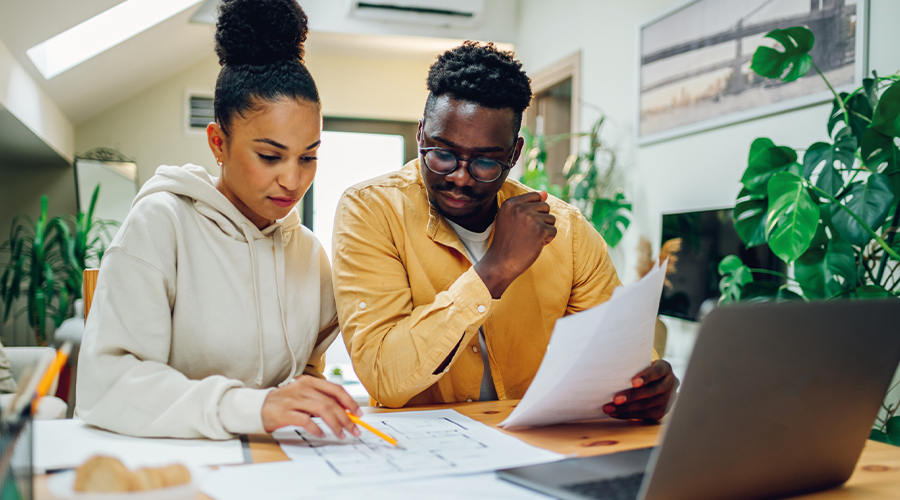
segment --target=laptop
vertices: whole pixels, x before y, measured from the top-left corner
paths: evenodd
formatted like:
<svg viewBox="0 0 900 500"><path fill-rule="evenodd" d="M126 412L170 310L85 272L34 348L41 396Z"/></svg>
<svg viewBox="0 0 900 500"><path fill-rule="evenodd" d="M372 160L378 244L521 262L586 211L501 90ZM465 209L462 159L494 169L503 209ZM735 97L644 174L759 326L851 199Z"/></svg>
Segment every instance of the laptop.
<svg viewBox="0 0 900 500"><path fill-rule="evenodd" d="M844 483L852 473L900 360L900 300L888 300L742 304L715 309L703 323L676 403L666 420L660 446L600 456L570 459L552 463L497 471L500 478L562 499L683 500L744 500L780 497L829 488Z"/></svg>

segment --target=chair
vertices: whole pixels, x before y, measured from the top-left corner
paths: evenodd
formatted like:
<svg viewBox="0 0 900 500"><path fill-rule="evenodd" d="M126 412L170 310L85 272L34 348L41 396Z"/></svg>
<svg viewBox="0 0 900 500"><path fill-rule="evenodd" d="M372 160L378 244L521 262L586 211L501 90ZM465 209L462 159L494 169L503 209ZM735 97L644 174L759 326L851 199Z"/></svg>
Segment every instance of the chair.
<svg viewBox="0 0 900 500"><path fill-rule="evenodd" d="M94 293L97 283L99 273L99 269L86 269L83 273L83 287L84 313L85 321L87 319L92 302Z"/></svg>
<svg viewBox="0 0 900 500"><path fill-rule="evenodd" d="M68 361L61 374L61 386L56 395L68 402L68 418L72 417L74 413L78 355L83 336L86 319L93 297L99 271L98 269L88 269L83 272L83 298L75 301L75 316L64 321L55 332L54 338L56 345L67 341L72 343L72 349Z"/></svg>

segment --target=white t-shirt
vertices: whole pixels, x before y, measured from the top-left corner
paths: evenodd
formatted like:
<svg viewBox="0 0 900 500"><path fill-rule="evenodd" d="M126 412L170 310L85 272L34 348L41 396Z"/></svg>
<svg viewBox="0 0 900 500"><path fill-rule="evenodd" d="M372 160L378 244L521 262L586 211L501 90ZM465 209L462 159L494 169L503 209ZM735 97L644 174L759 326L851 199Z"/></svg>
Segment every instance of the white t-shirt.
<svg viewBox="0 0 900 500"><path fill-rule="evenodd" d="M483 233L477 233L469 231L462 227L448 220L447 221L458 236L467 252L469 258L473 265L477 264L485 255L488 249L488 243L494 226L493 222ZM498 398L494 385L490 368L488 352L484 336L483 328L479 327L479 346L484 367L480 390L479 401L484 401L497 400Z"/></svg>

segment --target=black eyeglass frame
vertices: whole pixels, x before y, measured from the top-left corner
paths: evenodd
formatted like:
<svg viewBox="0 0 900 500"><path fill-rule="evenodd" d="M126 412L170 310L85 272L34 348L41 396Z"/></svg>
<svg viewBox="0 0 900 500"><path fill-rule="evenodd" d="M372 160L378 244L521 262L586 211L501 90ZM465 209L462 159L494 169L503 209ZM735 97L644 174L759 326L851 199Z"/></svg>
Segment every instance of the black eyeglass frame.
<svg viewBox="0 0 900 500"><path fill-rule="evenodd" d="M494 182L501 177L505 171L509 170L514 167L506 162L483 156L479 156L467 158L461 157L449 149L438 147L429 147L425 148L419 148L419 152L426 167L430 171L438 175L448 175L458 170L461 162L466 162L466 168L469 175L478 182L487 183ZM437 172L430 168L425 158L429 151L440 151L448 153L456 159L456 166L448 172ZM471 162L477 159L483 159L495 162L501 165L501 171L493 180L483 180L476 177L471 170ZM515 154L515 146L510 155L510 162Z"/></svg>

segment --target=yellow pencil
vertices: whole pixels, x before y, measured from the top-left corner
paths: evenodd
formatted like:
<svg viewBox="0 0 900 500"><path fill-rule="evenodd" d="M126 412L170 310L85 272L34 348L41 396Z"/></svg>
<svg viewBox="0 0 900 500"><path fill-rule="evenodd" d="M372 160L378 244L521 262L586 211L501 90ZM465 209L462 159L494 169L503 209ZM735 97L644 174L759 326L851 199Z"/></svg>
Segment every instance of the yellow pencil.
<svg viewBox="0 0 900 500"><path fill-rule="evenodd" d="M37 389L35 398L32 402L32 412L35 413L42 397L46 395L55 378L60 372L67 360L72 347L72 343L66 340L57 352L57 356L45 373Z"/></svg>
<svg viewBox="0 0 900 500"><path fill-rule="evenodd" d="M350 419L356 424L361 426L394 446L398 446L398 441L394 438L382 432L368 424L354 414L347 412Z"/></svg>

